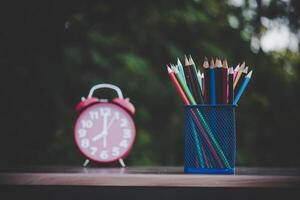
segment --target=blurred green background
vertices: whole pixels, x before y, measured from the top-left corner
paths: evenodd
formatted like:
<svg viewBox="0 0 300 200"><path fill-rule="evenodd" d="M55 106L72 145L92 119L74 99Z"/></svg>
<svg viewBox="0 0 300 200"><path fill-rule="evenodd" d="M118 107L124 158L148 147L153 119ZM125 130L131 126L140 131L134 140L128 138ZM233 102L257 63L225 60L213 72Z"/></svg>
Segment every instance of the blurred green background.
<svg viewBox="0 0 300 200"><path fill-rule="evenodd" d="M1 101L2 107L0 141L0 164L5 165L26 165L31 164L44 165L63 164L82 165L83 158L75 147L72 137L72 128L78 114L74 108L82 96L87 96L89 89L95 84L106 82L119 85L125 96L130 98L138 111L134 117L137 127L137 139L132 151L126 162L130 165L183 165L183 116L182 103L167 75L165 65L171 62L175 63L178 56L183 61L184 54L191 54L198 67L202 65L204 56L211 57L227 58L230 66L235 66L244 60L254 71L254 75L246 92L240 101L237 111L237 166L300 166L299 102L300 98L300 56L299 51L300 1L292 0L243 0L219 1L215 0L157 1L98 1L27 1L4 3L1 7L0 47ZM271 38L273 30L281 30L279 39ZM114 93L100 93L99 97L112 97Z"/></svg>

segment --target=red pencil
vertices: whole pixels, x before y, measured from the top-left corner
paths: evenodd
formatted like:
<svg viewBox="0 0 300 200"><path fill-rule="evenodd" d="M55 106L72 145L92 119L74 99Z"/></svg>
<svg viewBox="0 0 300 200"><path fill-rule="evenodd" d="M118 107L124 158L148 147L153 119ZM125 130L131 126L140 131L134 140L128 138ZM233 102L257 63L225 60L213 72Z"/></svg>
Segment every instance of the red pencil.
<svg viewBox="0 0 300 200"><path fill-rule="evenodd" d="M167 68L169 76L177 90L181 97L183 101L186 105L190 105L190 103L188 99L176 78L174 73L171 69L171 68L167 66Z"/></svg>

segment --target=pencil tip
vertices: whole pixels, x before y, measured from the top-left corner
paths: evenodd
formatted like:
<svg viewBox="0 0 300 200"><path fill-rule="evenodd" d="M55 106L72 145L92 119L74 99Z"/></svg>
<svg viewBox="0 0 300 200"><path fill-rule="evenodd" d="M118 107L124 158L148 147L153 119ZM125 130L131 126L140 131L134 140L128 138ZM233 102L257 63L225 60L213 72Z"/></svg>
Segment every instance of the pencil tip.
<svg viewBox="0 0 300 200"><path fill-rule="evenodd" d="M171 68L167 65L167 67L168 73L172 73L172 72Z"/></svg>
<svg viewBox="0 0 300 200"><path fill-rule="evenodd" d="M224 68L228 68L228 65L226 57L225 60L223 62L223 66Z"/></svg>
<svg viewBox="0 0 300 200"><path fill-rule="evenodd" d="M218 67L221 68L222 67L222 63L221 59L218 59Z"/></svg>
<svg viewBox="0 0 300 200"><path fill-rule="evenodd" d="M228 65L226 57L223 62L223 66L224 68L228 68Z"/></svg>
<svg viewBox="0 0 300 200"><path fill-rule="evenodd" d="M173 72L177 74L178 73L179 73L178 67L176 66L174 66L173 71Z"/></svg>
<svg viewBox="0 0 300 200"><path fill-rule="evenodd" d="M189 57L189 64L194 65L195 64L193 60L191 54Z"/></svg>
<svg viewBox="0 0 300 200"><path fill-rule="evenodd" d="M209 64L208 60L205 60L203 64L204 69L205 68L209 68Z"/></svg>
<svg viewBox="0 0 300 200"><path fill-rule="evenodd" d="M208 63L208 60L206 56L204 57L204 61L207 61Z"/></svg>
<svg viewBox="0 0 300 200"><path fill-rule="evenodd" d="M253 71L251 70L247 75L246 77L251 78Z"/></svg>
<svg viewBox="0 0 300 200"><path fill-rule="evenodd" d="M243 70L245 66L245 61L241 64L240 69Z"/></svg>
<svg viewBox="0 0 300 200"><path fill-rule="evenodd" d="M235 72L239 71L240 65L239 63L234 69Z"/></svg>
<svg viewBox="0 0 300 200"><path fill-rule="evenodd" d="M177 65L183 66L182 65L182 63L181 63L179 58L177 58Z"/></svg>
<svg viewBox="0 0 300 200"><path fill-rule="evenodd" d="M185 64L186 66L190 64L189 63L187 56L185 54Z"/></svg>
<svg viewBox="0 0 300 200"><path fill-rule="evenodd" d="M210 67L213 68L214 66L214 62L213 57L211 60Z"/></svg>

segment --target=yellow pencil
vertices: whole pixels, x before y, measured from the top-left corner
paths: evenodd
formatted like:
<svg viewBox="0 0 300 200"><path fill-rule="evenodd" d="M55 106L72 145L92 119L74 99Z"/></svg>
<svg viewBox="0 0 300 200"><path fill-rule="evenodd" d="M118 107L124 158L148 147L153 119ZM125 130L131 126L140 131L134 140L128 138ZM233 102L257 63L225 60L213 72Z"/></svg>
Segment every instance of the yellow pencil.
<svg viewBox="0 0 300 200"><path fill-rule="evenodd" d="M234 90L241 76L243 71L244 71L245 66L245 62L243 62L239 69L239 70L235 78L234 83L234 84L233 88L234 86Z"/></svg>

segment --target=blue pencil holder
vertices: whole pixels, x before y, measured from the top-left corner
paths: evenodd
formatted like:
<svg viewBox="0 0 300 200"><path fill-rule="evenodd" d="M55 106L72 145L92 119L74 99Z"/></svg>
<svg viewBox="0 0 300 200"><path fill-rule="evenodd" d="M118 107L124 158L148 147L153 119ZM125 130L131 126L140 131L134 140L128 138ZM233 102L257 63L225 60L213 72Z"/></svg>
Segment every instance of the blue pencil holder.
<svg viewBox="0 0 300 200"><path fill-rule="evenodd" d="M184 169L185 173L198 174L234 174L236 153L236 137L235 114L235 105L191 105L189 106L184 106L184 114L185 118L184 127Z"/></svg>

